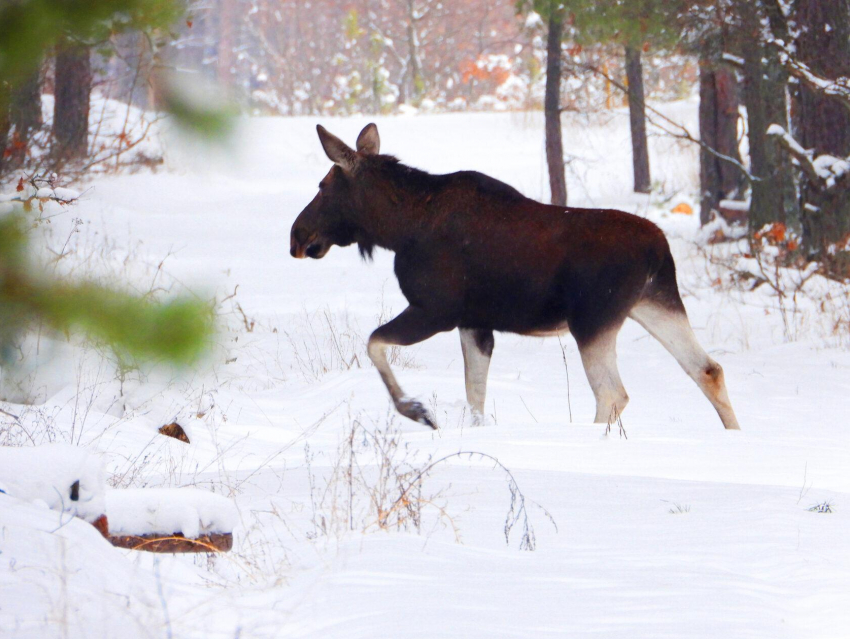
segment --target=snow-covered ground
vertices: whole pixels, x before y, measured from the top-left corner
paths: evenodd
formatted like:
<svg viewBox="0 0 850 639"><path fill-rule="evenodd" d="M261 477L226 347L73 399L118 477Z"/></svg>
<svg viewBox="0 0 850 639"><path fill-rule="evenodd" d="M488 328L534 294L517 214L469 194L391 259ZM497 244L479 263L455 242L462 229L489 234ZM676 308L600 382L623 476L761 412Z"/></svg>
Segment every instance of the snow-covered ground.
<svg viewBox="0 0 850 639"><path fill-rule="evenodd" d="M115 488L190 486L232 497L240 514L232 553L216 556L155 556L114 549L87 524L0 494L0 627L3 637L499 637L843 637L850 627L850 432L847 428L850 352L831 348L830 317L804 300L783 314L766 286L745 295L714 286L717 273L695 246L698 220L670 212L678 203L693 203L698 168L695 150L661 137L651 139L656 196L632 195L627 114L618 112L599 117L565 116L571 205L616 207L648 216L667 230L678 262L681 288L698 338L723 366L742 432L725 432L711 406L668 354L637 325L629 321L619 337L620 371L632 400L623 417L627 439L590 422L595 406L572 339L539 339L497 335L488 391L486 426L473 426L464 403L462 359L456 332L398 352L394 366L406 391L431 406L442 428L436 433L392 415L385 389L364 355L368 332L406 306L392 274L392 255L378 251L373 265L362 263L355 249L333 248L321 262L289 258L289 227L330 167L316 138L314 118L257 118L241 122L238 139L224 151L173 139L165 145L166 171L98 179L76 207L51 219L52 238L69 238L65 270L82 273L112 268L141 290L188 287L219 302L225 327L201 372L150 371L119 376L99 352L56 345L39 349L39 369L19 372L17 392L47 399L38 407L3 403L2 434L19 445L64 440L101 454ZM545 199L547 188L541 114L505 113L377 118L383 150L432 173L474 168L506 181L530 196ZM368 119L318 119L350 144ZM155 429L176 420L186 429L191 445L160 436ZM665 105L667 113L695 128L696 104ZM399 492L430 466L413 491Z"/></svg>

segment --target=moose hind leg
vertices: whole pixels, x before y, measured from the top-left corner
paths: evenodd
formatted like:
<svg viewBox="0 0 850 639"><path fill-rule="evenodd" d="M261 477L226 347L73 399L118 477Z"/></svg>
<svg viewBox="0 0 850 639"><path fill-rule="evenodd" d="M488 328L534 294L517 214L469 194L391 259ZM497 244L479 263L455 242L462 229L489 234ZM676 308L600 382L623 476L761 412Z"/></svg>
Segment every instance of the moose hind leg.
<svg viewBox="0 0 850 639"><path fill-rule="evenodd" d="M395 377L387 359L386 352L388 346L408 346L425 340L437 333L452 328L440 324L421 310L414 307L409 307L395 318L374 331L369 338L367 351L371 360L378 370L396 408L400 414L413 420L436 429L436 423L428 411L421 403L406 396Z"/></svg>
<svg viewBox="0 0 850 639"><path fill-rule="evenodd" d="M471 407L474 415L483 416L486 394L487 377L492 353L494 346L493 331L478 329L459 329L464 363L465 382L467 401Z"/></svg>
<svg viewBox="0 0 850 639"><path fill-rule="evenodd" d="M715 408L725 428L731 430L736 430L740 428L729 399L723 371L720 365L708 356L697 340L684 310L676 308L672 310L651 302L641 302L630 311L630 317L639 323L672 354L684 370L696 383Z"/></svg>
<svg viewBox="0 0 850 639"><path fill-rule="evenodd" d="M620 326L594 335L592 339L579 341L579 349L583 365L588 379L596 399L596 413L594 421L598 423L609 423L622 413L627 404L629 399L618 372L616 357L616 339Z"/></svg>

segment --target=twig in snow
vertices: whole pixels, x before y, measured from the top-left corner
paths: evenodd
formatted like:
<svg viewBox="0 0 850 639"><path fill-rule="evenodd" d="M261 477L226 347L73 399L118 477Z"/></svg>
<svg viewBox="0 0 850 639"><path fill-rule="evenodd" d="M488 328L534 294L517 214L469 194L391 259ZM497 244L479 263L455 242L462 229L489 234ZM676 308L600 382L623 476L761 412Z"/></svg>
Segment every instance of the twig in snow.
<svg viewBox="0 0 850 639"><path fill-rule="evenodd" d="M561 339L560 335L558 335L558 339L562 354L563 361L565 366L567 386L567 394L569 415L570 423L573 421L571 408L570 385L569 373L566 355L566 351Z"/></svg>

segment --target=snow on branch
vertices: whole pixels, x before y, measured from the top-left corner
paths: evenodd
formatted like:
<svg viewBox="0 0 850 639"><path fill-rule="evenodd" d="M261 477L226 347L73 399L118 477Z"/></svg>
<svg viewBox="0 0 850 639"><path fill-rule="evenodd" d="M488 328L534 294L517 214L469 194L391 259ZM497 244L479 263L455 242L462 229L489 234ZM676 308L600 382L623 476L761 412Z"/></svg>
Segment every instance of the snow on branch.
<svg viewBox="0 0 850 639"><path fill-rule="evenodd" d="M774 124L767 129L767 134L776 138L780 145L795 159L810 182L824 193L830 194L850 188L850 158L839 158L829 155L823 155L813 158L812 152L805 149L780 125Z"/></svg>
<svg viewBox="0 0 850 639"><path fill-rule="evenodd" d="M22 204L25 210L31 210L34 203L38 204L40 210L43 211L43 205L48 202L54 202L64 206L72 204L82 195L78 192L58 185L58 176L54 174L47 176L36 174L27 177L21 176L16 186L16 191L13 195L0 193L0 214L13 203Z"/></svg>
<svg viewBox="0 0 850 639"><path fill-rule="evenodd" d="M743 69L744 65L744 59L741 57L728 52L723 52L721 57L724 62L733 66L738 69Z"/></svg>
<svg viewBox="0 0 850 639"><path fill-rule="evenodd" d="M804 173L813 184L817 184L822 180L812 160L812 153L806 150L781 126L777 124L772 124L766 131L767 135L775 137L779 143L792 157L796 159Z"/></svg>
<svg viewBox="0 0 850 639"><path fill-rule="evenodd" d="M842 77L833 80L824 78L817 74L807 65L796 58L790 46L780 39L771 38L765 43L778 51L779 61L788 72L813 90L825 96L837 99L845 108L850 109L850 78Z"/></svg>

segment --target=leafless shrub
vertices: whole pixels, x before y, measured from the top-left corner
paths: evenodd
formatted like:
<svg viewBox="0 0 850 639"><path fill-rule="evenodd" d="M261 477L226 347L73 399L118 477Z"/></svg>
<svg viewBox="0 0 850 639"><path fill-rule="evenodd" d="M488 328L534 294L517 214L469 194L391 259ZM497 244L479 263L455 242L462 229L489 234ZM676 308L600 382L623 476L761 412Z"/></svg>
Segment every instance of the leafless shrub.
<svg viewBox="0 0 850 639"><path fill-rule="evenodd" d="M763 305L766 314L777 312L782 320L783 340L790 342L801 339L814 330L833 344L850 348L850 282L835 280L820 263L805 260L799 250L799 238L782 225L773 224L766 227L752 237L732 242L706 246L696 245L696 250L705 260L708 283L717 290L734 291L743 296L741 301L748 305ZM758 291L759 296L747 295Z"/></svg>
<svg viewBox="0 0 850 639"><path fill-rule="evenodd" d="M533 551L536 547L536 535L527 510L531 504L537 506L557 531L557 526L548 511L527 499L511 471L492 455L474 451L462 451L436 458L418 459L418 453L402 440L393 415L379 428L366 428L359 419L353 419L339 448L329 475L320 483L312 469L315 458L308 446L305 451L309 477L313 528L309 536L339 536L348 531L403 530L422 532L425 517L430 514L435 516L434 526L442 525L451 529L455 539L460 542L460 532L449 510L447 488L428 490L425 483L438 467L458 459L483 461L504 473L510 495L510 499L504 525L505 541L510 544L513 531L520 530L519 549Z"/></svg>

